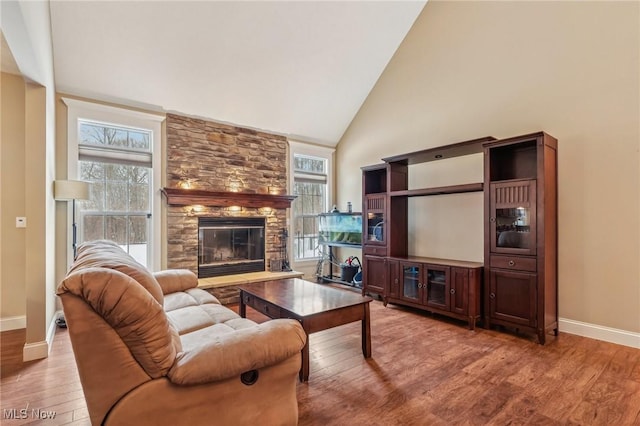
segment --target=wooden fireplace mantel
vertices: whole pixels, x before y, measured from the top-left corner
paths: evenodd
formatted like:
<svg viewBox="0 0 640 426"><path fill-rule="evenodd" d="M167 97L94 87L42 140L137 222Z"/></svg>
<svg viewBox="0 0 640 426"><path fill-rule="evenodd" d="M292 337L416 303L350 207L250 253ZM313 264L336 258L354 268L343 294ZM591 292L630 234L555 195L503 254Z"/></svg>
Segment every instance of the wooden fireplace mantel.
<svg viewBox="0 0 640 426"><path fill-rule="evenodd" d="M212 191L197 189L169 188L164 188L160 191L166 196L168 205L176 206L199 205L211 207L228 207L235 206L257 208L269 207L278 209L289 208L296 196L288 195L266 194L239 192Z"/></svg>

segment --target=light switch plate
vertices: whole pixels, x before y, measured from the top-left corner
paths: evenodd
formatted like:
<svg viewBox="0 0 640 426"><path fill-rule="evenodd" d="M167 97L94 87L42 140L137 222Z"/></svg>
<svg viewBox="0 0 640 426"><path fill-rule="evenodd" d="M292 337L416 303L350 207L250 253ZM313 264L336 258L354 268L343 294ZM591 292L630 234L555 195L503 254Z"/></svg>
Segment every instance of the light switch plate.
<svg viewBox="0 0 640 426"><path fill-rule="evenodd" d="M26 228L27 226L27 218L25 217L16 217L16 228Z"/></svg>

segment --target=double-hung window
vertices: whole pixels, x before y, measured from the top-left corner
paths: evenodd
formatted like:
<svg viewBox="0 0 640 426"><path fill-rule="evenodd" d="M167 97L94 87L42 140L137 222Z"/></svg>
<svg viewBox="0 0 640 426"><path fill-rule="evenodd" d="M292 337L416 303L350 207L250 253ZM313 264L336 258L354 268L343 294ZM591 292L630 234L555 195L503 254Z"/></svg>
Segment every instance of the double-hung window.
<svg viewBox="0 0 640 426"><path fill-rule="evenodd" d="M291 228L293 261L315 260L321 255L318 245L318 214L329 211L329 205L331 185L331 161L333 150L294 142L290 142L291 149L292 179L293 186L292 194L297 196L292 205L292 224Z"/></svg>
<svg viewBox="0 0 640 426"><path fill-rule="evenodd" d="M78 242L105 239L114 241L143 265L155 269L160 268L160 202L159 198L160 170L160 123L163 117L73 100L63 99L69 107L69 176L79 180L90 182L90 199L77 203Z"/></svg>

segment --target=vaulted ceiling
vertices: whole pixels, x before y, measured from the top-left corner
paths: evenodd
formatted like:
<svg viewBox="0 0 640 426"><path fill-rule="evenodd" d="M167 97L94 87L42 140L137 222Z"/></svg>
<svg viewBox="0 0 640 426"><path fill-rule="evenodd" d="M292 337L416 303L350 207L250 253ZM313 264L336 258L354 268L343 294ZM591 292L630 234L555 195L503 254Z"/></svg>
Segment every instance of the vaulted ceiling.
<svg viewBox="0 0 640 426"><path fill-rule="evenodd" d="M278 133L302 140L333 146L338 142L424 6L425 2L403 1L302 1L294 2L194 1L50 1L56 91L135 106L181 113Z"/></svg>
<svg viewBox="0 0 640 426"><path fill-rule="evenodd" d="M0 32L0 70L6 73L19 75L20 71L17 65L10 49L4 36L4 33Z"/></svg>

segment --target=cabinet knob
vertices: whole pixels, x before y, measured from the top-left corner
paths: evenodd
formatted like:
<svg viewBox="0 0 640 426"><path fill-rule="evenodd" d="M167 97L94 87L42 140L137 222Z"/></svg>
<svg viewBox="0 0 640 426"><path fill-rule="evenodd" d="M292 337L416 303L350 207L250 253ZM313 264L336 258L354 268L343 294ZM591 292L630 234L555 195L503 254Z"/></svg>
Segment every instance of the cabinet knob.
<svg viewBox="0 0 640 426"><path fill-rule="evenodd" d="M450 294L453 294L451 295L455 294L455 289L451 288L453 289L450 289Z"/></svg>
<svg viewBox="0 0 640 426"><path fill-rule="evenodd" d="M418 283L418 288L422 288L422 284L420 283Z"/></svg>
<svg viewBox="0 0 640 426"><path fill-rule="evenodd" d="M511 260L508 262L509 267L510 266L514 266L515 265L515 261Z"/></svg>
<svg viewBox="0 0 640 426"><path fill-rule="evenodd" d="M395 284L398 284L398 280L397 277L394 281Z"/></svg>
<svg viewBox="0 0 640 426"><path fill-rule="evenodd" d="M496 220L496 218L494 217L490 217L490 222L495 222Z"/></svg>
<svg viewBox="0 0 640 426"><path fill-rule="evenodd" d="M492 299L495 299L496 295L495 297L495 293L490 293L489 297Z"/></svg>

